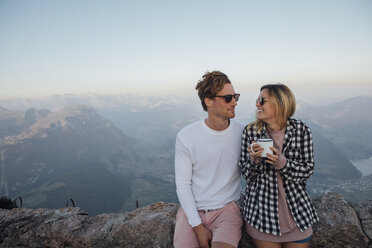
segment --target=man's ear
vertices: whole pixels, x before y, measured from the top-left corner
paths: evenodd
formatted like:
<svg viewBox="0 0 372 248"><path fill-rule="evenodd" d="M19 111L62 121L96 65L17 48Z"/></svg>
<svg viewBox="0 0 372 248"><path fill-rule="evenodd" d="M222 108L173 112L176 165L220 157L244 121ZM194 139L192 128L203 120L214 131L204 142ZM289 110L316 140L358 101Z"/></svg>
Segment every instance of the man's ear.
<svg viewBox="0 0 372 248"><path fill-rule="evenodd" d="M209 107L213 105L214 101L211 99L206 97L205 99L204 97L204 101L207 107Z"/></svg>

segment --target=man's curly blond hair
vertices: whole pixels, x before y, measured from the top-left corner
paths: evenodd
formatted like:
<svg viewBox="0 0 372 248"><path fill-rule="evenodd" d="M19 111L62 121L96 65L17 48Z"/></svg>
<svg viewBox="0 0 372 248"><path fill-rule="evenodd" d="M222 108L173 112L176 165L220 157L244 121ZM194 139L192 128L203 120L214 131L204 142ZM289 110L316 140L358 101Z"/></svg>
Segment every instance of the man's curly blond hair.
<svg viewBox="0 0 372 248"><path fill-rule="evenodd" d="M206 98L212 99L216 96L218 92L222 90L225 84L231 84L231 82L227 76L223 73L219 71L211 71L213 72L208 72L203 75L202 80L200 80L197 84L195 88L198 92L199 97L204 111L208 111L207 107L204 100Z"/></svg>

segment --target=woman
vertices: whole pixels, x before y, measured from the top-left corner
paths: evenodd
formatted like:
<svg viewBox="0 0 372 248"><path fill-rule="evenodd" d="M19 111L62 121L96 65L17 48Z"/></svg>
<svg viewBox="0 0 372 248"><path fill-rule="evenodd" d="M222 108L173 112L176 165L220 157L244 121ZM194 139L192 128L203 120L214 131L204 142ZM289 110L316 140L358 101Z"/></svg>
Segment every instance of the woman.
<svg viewBox="0 0 372 248"><path fill-rule="evenodd" d="M307 247L312 235L312 224L319 220L306 191L306 181L313 174L314 166L312 135L309 128L301 121L290 118L295 113L296 103L294 95L288 87L282 84L269 84L261 87L259 98L256 103L257 111L256 120L245 127L242 136L242 146L239 164L243 176L246 180L247 185L244 200L243 216L246 221L246 231L252 238L256 247ZM259 138L272 138L274 146L270 148L273 154L267 153L265 158L261 157L263 148L254 142Z"/></svg>

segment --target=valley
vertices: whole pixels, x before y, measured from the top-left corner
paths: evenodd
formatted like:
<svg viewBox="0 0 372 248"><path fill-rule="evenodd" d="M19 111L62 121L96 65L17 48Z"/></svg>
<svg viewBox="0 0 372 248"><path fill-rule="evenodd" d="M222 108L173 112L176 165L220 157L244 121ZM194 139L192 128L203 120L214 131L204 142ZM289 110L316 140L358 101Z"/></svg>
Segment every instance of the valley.
<svg viewBox="0 0 372 248"><path fill-rule="evenodd" d="M12 198L19 196L23 197L23 206L31 208L55 208L64 207L67 199L72 198L77 205L92 215L107 212L118 212L134 210L137 200L140 207L158 201L177 202L174 178L174 142L176 133L183 127L205 116L197 99L180 98L171 96L166 99L133 95L110 96L94 95L66 95L25 101L21 99L7 102L0 101L0 163L0 195L6 195ZM309 193L314 197L329 191L339 192L349 200L372 199L372 180L364 171L370 171L371 143L372 135L369 128L372 124L372 115L365 109L359 114L357 110L361 104L372 106L372 97L360 97L346 100L332 106L316 107L300 102L295 117L303 119L311 128L314 141L315 171L308 183ZM253 120L254 109L242 104L240 113L245 113L244 123ZM356 123L352 118L362 120ZM235 118L240 119L241 114Z"/></svg>

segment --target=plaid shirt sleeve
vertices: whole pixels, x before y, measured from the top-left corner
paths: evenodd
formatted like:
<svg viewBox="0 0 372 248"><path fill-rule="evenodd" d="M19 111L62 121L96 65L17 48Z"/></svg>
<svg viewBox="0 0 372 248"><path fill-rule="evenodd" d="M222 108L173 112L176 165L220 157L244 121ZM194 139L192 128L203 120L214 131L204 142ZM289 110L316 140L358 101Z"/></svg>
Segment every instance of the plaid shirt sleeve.
<svg viewBox="0 0 372 248"><path fill-rule="evenodd" d="M256 163L251 159L249 155L248 148L254 138L254 135L252 135L253 129L246 127L243 132L242 134L241 155L240 153L239 165L242 175L244 179L251 182L254 181L257 176L258 175L263 171L264 167L264 166L263 162L257 163Z"/></svg>
<svg viewBox="0 0 372 248"><path fill-rule="evenodd" d="M285 155L287 159L285 166L280 170L281 175L288 180L297 181L295 182L305 181L313 174L314 170L314 166L313 145L312 135L310 130L303 122L299 122L297 129L294 134L292 138L291 146L285 151Z"/></svg>

